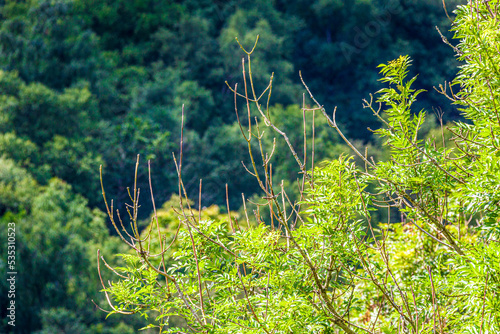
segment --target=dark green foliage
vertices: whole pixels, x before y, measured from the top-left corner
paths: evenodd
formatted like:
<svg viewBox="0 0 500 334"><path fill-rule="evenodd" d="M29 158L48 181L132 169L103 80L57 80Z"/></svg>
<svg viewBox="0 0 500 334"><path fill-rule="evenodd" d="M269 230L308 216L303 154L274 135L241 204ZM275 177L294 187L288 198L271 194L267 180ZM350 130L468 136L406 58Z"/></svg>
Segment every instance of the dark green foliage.
<svg viewBox="0 0 500 334"><path fill-rule="evenodd" d="M40 83L26 84L20 80L15 72L4 72L0 70L1 99L2 103L1 107L3 121L1 125L2 131L0 138L0 154L15 161L28 170L40 183L45 184L53 177L57 176L73 184L76 191L82 194L96 194L98 188L95 170L102 161L98 153L94 151L96 145L91 140L92 134L96 134L91 120L96 118L95 110L96 106L95 101L87 88L68 88L61 92L55 91Z"/></svg>
<svg viewBox="0 0 500 334"><path fill-rule="evenodd" d="M102 299L94 292L99 283L95 272L96 268L95 257L97 246L104 247L106 253L119 251L120 247L114 238L109 238L108 231L105 226L103 213L96 209L92 210L87 207L87 200L72 191L71 186L58 179L51 179L46 186L40 186L26 169L19 167L11 159L1 158L0 191L2 198L1 238L7 240L7 224L12 222L16 224L16 269L18 273L16 280L16 333L31 333L43 328L42 333L54 333L59 331L77 333L105 333L101 330L97 331L97 323L103 320L103 314L94 309L91 299L98 301ZM5 311L2 311L1 332L11 332L11 327L6 324ZM7 297L7 283L4 279L0 286L3 300ZM6 249L2 248L1 255L6 258ZM110 322L109 330L118 324Z"/></svg>
<svg viewBox="0 0 500 334"><path fill-rule="evenodd" d="M98 53L98 42L95 33L83 27L82 22L73 13L73 2L62 0L58 1L36 1L28 5L24 2L8 1L8 5L2 8L1 14L3 18L2 27L0 31L0 48L2 52L0 63L4 70L17 70L22 78L28 82L40 82L52 88L62 89L73 84L82 78L89 78L95 75Z"/></svg>
<svg viewBox="0 0 500 334"><path fill-rule="evenodd" d="M397 58L401 54L411 54L416 64L414 71L423 75L419 85L430 91L436 84L453 79L455 62L450 56L449 49L435 32L434 26L439 26L445 34L450 21L443 12L441 1L376 0L371 1L341 0L328 1L318 0L313 2L309 1L278 1L279 8L289 15L296 16L304 21L306 26L295 34L294 60L295 69L302 70L307 83L329 110L338 105L340 112L337 119L344 124L352 137L366 138L365 126L374 126L374 121L365 113L358 112L360 105L359 101L366 97L364 91L374 91L380 87L376 84L377 72L372 69L385 60ZM458 116L454 109L446 106L446 100L432 92L421 101L422 107L445 107L446 115L449 119ZM455 6L465 1L446 1L449 14Z"/></svg>
<svg viewBox="0 0 500 334"><path fill-rule="evenodd" d="M230 1L222 3L192 1L166 2L150 0L138 1L110 1L70 0L25 2L10 0L1 8L2 24L0 30L0 66L4 69L2 89L19 102L1 102L13 119L3 128L23 139L29 139L41 148L66 150L66 169L79 169L78 174L52 167L62 162L55 152L46 157L42 152L34 165L46 167L39 171L32 171L39 181L46 182L47 178L56 175L71 183L76 191L89 198L91 205L99 205L97 190L83 179L93 178L85 169L95 170L101 161L109 166L111 193L120 195L131 179L123 179L133 165L138 153L153 159L153 164L169 170L155 175L162 188L158 200L162 202L177 188L171 177L175 170L169 161L172 150L177 151L181 105L185 103L186 131L195 131L199 137L207 164L201 167L190 154L186 154L186 164L197 166L196 177L205 179L209 192L218 193L219 179L222 148L212 145L210 133L215 133L220 126L236 121L232 105L233 95L224 84L225 79L233 86L241 71L241 63L236 55L243 54L234 40L235 36L246 48L252 45L257 34L261 36L254 58L255 63L253 75L257 87L265 86L271 72L275 72L274 102L287 106L300 100L301 89L297 82L297 71L302 70L308 83L326 105L338 104L342 111L338 120L348 126L350 135L367 141L370 134L363 129L376 125L366 113L358 112L363 91L374 90L375 72L365 71L388 58L392 58L403 52L412 54L417 64L417 71L424 74L426 88L451 77L453 60L432 25L446 26L447 20L441 7L433 2L385 1L322 1L308 2ZM374 31L365 43L358 35L371 27ZM428 106L438 103L431 93L422 103ZM241 159L236 155L227 163L236 167ZM222 204L225 196L213 196L216 202ZM239 189L232 198L232 203L239 201ZM195 186L187 189L194 194L197 190ZM53 139L55 134L69 139ZM122 207L123 201L118 198L117 207ZM350 47L356 49L352 55L347 51ZM53 126L62 121L65 126ZM12 70L20 74L18 80Z"/></svg>

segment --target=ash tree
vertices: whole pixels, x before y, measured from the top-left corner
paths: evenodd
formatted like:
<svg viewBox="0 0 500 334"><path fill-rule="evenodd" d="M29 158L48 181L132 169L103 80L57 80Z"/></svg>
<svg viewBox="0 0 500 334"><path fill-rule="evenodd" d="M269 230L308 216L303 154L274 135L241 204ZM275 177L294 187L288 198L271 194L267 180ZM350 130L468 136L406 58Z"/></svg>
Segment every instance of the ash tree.
<svg viewBox="0 0 500 334"><path fill-rule="evenodd" d="M108 305L101 305L106 312L145 316L160 333L489 333L500 332L499 260L500 142L500 32L498 25L500 1L473 0L456 8L453 25L454 41L443 40L452 47L461 64L455 80L439 85L437 89L459 108L466 120L443 126L432 138L419 135L428 112L413 110L415 101L424 91L413 88L416 78L408 78L411 58L403 56L380 66L381 82L386 86L364 101L364 106L382 125L375 132L388 151L386 159L373 159L368 150L361 150L348 140L336 123L336 111L325 110L302 80L307 92L302 105L303 125L296 128L303 136L303 145L295 143L275 122L269 107L274 76L265 88L258 92L252 77L252 48L243 60L242 83L230 87L235 99L243 99L245 110L235 109L241 134L251 161L244 166L261 189L261 200L249 202L243 197L243 209L239 215L229 210L227 216L208 216L197 210L188 198L183 179L183 127L181 131L181 150L174 158L178 179L178 205L172 209L178 219L166 226L156 209L147 228L140 232L137 217L139 195L147 194L154 203L154 187L141 194L136 182L129 193L131 203L125 215L113 212L113 203L104 196L110 220L131 251L121 255L125 265L113 269L98 252L99 274L108 269L116 275L113 281L101 281ZM315 162L315 120L318 114L350 147L356 159L346 155L321 163ZM290 197L285 183L273 176L275 149L286 146L298 167L298 196ZM264 133L272 133L283 145L262 145Z"/></svg>

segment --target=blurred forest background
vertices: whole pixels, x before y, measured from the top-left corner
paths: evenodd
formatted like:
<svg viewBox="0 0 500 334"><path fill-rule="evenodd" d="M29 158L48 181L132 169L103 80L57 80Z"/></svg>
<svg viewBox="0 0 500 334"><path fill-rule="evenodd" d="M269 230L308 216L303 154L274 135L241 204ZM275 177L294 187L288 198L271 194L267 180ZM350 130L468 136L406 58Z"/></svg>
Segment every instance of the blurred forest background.
<svg viewBox="0 0 500 334"><path fill-rule="evenodd" d="M369 145L381 151L367 129L379 127L370 112L362 109L361 100L378 89L377 65L407 53L414 59L413 71L420 74L418 85L429 92L420 96L420 108L442 110L445 122L459 117L459 113L431 88L454 78L456 68L453 51L441 41L436 26L450 39L448 18L440 0L182 0L172 1L150 0L0 0L0 211L2 226L0 237L6 245L7 222L16 222L17 231L17 258L16 333L135 333L143 324L141 319L116 316L105 319L106 314L96 309L91 300L104 306L96 265L96 248L109 255L126 251L111 230L103 212L104 204L100 191L99 166L103 165L105 186L108 198L115 198L115 208L123 209L128 196L126 188L133 185L136 155L140 154L139 182L143 190L142 217L147 225L152 210L147 190L147 160L151 160L153 185L158 208L177 192L177 178L171 153L179 150L181 107L185 103L184 170L185 183L193 199L198 197L199 179L203 179L202 206L219 205L222 213L225 209L225 184L229 183L229 204L234 211L242 205L241 192L250 199L258 189L255 179L244 171L241 161L247 161L248 154L236 120L233 94L226 85L241 82L241 59L244 55L234 37L249 49L260 34L253 65L257 87L263 89L274 71L272 110L276 124L288 131L292 144L301 145L302 95L305 91L300 83L299 70L318 100L330 111L338 105L337 117L347 135L360 145ZM348 150L317 115L316 161L335 157ZM293 184L297 178L295 163L284 144L277 139L278 152L273 163L275 178ZM0 282L1 315L0 332L9 333L6 315L7 281ZM0 265L6 272L6 248L2 245ZM446 0L449 15L459 0ZM273 134L264 137L266 146L272 144ZM438 124L435 119L426 126L430 129Z"/></svg>

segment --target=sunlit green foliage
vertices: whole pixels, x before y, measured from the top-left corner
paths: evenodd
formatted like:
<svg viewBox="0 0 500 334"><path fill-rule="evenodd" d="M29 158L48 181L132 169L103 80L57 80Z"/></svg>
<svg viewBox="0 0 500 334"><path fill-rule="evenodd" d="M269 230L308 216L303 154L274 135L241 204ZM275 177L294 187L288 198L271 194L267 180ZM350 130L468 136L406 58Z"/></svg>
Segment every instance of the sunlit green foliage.
<svg viewBox="0 0 500 334"><path fill-rule="evenodd" d="M441 93L460 106L468 123L459 122L448 125L454 147L448 145L434 132L425 136L419 133L425 123L426 111L413 111L416 98L425 91L413 89L417 77L408 78L411 61L407 55L381 65L381 82L386 85L364 104L379 120L382 126L374 132L389 149L384 160L371 159L368 152L362 153L345 137L335 119L310 95L316 107L303 107L303 124L278 118L254 92L252 79L243 79L252 91L252 97L241 95L261 121L240 124L251 162L247 169L260 186L269 217L262 220L258 205L254 213L256 224L234 225L231 219L208 219L191 210L185 190L181 165L176 162L181 207L177 211L180 224L175 251L166 253L167 242L151 247L148 241L155 225L160 229L160 223L154 220L147 235L119 235L136 253L126 256L129 266L120 270L121 279L104 288L116 313L134 312L159 315L149 324L163 333L430 333L495 333L500 331L500 281L498 201L497 194L500 117L497 111L500 99L496 92L500 79L497 69L498 41L497 17L500 13L500 2L471 1L470 5L459 6L453 28L459 43L454 52L463 63L457 77L449 87L441 87ZM313 112L318 112L356 154L362 162L359 166L344 154L307 172L308 141L302 137L304 153L300 155L296 138L283 132L287 122L304 136ZM275 179L273 151L287 149L292 153L287 159L296 161L303 178L298 201L292 202L282 181ZM285 141L285 145L266 147L262 146L264 130L271 131ZM134 185L130 217L132 227L136 222L138 193ZM380 210L388 210L387 222L378 220ZM248 51L246 68L250 70L253 51ZM185 323L173 326L171 319L183 318ZM243 212L249 222L249 209ZM152 261L159 254L161 260Z"/></svg>

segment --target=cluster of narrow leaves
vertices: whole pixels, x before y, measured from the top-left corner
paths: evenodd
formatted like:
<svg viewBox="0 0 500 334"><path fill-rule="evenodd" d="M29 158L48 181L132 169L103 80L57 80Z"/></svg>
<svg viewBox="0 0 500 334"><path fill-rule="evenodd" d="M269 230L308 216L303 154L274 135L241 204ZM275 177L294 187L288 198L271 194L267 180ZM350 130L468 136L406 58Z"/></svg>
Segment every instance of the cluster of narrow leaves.
<svg viewBox="0 0 500 334"><path fill-rule="evenodd" d="M303 106L304 124L308 115L319 111L364 163L359 167L346 155L307 171L307 139L301 156L285 134L270 120L268 110L259 102L266 92L270 94L273 79L260 96L256 96L251 74L251 51L247 53L248 79L243 66L244 92L232 91L247 102L248 132L240 122L253 164L246 170L256 177L264 195L252 213L244 206L245 226L233 217L208 219L192 208L187 198L182 179L182 150L177 166L179 185L178 228L173 236L164 234L156 213L149 227L141 235L137 228L137 190L134 186L130 216L132 233L119 234L135 253L123 256L128 266L114 269L118 280L103 286L113 313L155 315L152 325L164 333L500 333L500 225L498 221L500 194L500 89L500 34L498 21L500 1L477 1L458 7L453 28L459 43L454 49L463 64L454 82L440 87L441 92L460 107L467 121L448 126L453 136L450 143L436 144L436 138L421 138L419 132L427 113L412 111L412 105L423 91L411 88L417 77L407 80L411 60L406 55L381 66L381 81L388 85L364 105L380 120L382 127L375 131L389 149L388 160L378 162L364 154L345 138L335 122L318 103L314 108ZM298 165L303 178L299 185L299 198L295 201L288 196L283 184L273 180L271 160L275 149L265 152L261 143L262 134L258 119L252 128L252 111L261 117L265 125L284 139ZM259 154L263 164L256 162Z"/></svg>

